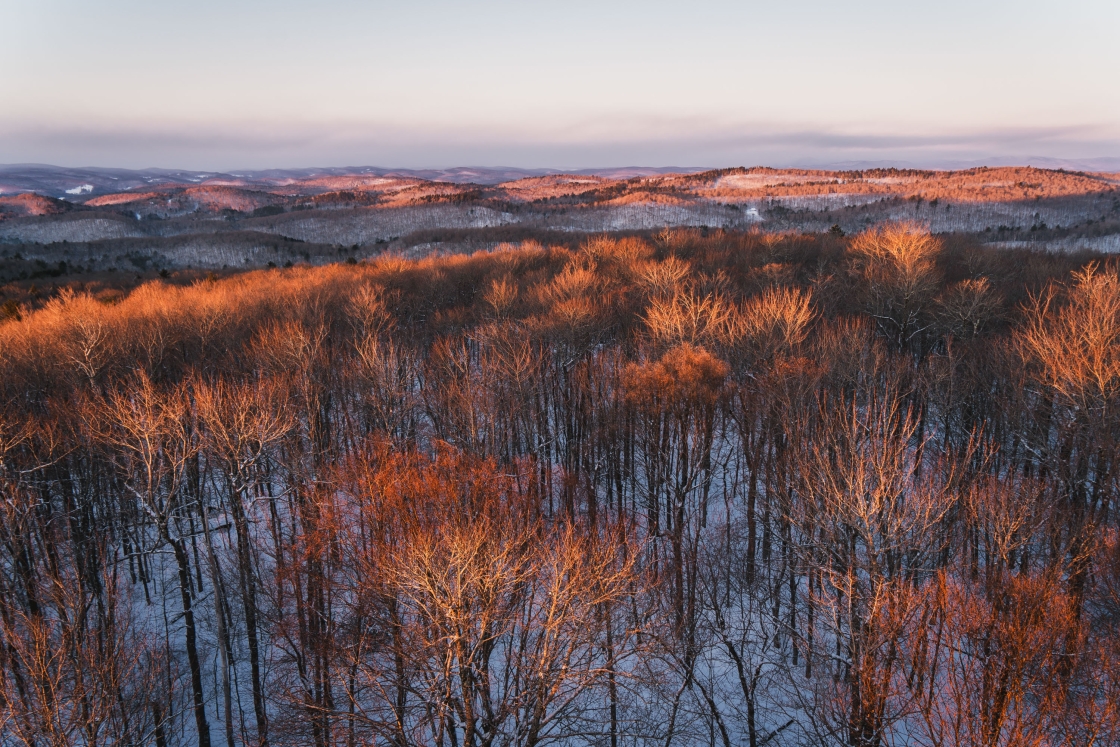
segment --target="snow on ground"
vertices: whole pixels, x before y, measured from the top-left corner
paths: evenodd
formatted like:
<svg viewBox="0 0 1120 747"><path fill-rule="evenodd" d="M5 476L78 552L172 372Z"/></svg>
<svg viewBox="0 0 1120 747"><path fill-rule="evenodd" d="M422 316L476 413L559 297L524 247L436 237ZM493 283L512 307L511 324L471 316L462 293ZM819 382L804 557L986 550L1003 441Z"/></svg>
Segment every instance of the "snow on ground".
<svg viewBox="0 0 1120 747"><path fill-rule="evenodd" d="M1120 234L1111 234L1111 235L1091 237L1075 237L1045 241L1013 241L991 242L985 245L1002 248L1023 248L1061 252L1072 252L1084 250L1106 253L1120 254Z"/></svg>

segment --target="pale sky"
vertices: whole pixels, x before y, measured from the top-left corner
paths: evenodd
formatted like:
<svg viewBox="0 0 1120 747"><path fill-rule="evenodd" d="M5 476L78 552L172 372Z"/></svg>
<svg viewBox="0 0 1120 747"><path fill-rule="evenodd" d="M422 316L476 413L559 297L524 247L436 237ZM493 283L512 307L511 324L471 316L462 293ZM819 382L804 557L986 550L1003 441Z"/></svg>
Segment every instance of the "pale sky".
<svg viewBox="0 0 1120 747"><path fill-rule="evenodd" d="M795 165L877 159L913 163L1007 157L1120 157L1120 0L859 0L679 1L511 2L212 0L0 0L0 163L207 169L369 165L395 167L505 166L544 167Z"/></svg>

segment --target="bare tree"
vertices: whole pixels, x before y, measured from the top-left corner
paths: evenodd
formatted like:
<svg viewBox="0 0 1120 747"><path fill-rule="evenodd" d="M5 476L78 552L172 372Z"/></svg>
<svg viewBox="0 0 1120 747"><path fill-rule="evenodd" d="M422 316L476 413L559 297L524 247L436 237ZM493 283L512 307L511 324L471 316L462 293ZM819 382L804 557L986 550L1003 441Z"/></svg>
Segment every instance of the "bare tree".
<svg viewBox="0 0 1120 747"><path fill-rule="evenodd" d="M111 390L106 399L89 401L88 418L97 429L95 437L108 448L108 457L116 467L122 484L151 523L159 540L172 548L178 572L178 581L193 699L193 708L199 745L210 747L210 735L202 677L202 666L198 649L188 532L183 526L196 509L187 500L184 489L191 463L197 453L198 441L187 393L183 386L162 391L142 372L123 386Z"/></svg>

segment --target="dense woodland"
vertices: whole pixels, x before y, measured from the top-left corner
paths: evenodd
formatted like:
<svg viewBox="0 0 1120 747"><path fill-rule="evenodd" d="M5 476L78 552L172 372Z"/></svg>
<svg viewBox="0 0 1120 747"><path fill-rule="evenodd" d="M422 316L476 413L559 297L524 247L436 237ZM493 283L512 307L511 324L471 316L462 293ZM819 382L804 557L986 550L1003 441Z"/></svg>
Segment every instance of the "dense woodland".
<svg viewBox="0 0 1120 747"><path fill-rule="evenodd" d="M667 231L651 237L598 237L573 250L527 242L469 256L268 269L182 286L153 282L107 300L69 291L0 325L0 745L346 745L599 745L1100 746L1120 744L1120 533L1117 520L1120 417L1120 276L1098 257L980 248L903 223L852 235Z"/></svg>

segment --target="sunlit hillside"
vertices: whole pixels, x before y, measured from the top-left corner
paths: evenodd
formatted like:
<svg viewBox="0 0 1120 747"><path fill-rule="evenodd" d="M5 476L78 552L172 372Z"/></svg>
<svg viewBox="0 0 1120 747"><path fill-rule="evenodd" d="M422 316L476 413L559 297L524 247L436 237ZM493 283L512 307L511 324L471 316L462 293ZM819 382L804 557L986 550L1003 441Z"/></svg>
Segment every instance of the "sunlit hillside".
<svg viewBox="0 0 1120 747"><path fill-rule="evenodd" d="M95 171L45 178L8 170L0 201L0 260L14 255L55 266L63 260L71 270L105 271L139 268L160 271L260 267L292 261L319 264L347 256L365 259L388 252L412 255L466 252L493 247L511 238L499 232L510 229L545 240L547 233L653 232L669 228L822 232L833 228L851 234L885 221L918 221L935 233L978 234L986 242L1060 250L1120 251L1120 198L1117 175L1023 168L936 171L886 169L839 172L759 168L633 175L554 174L490 183L506 173L462 170L433 181L410 173L345 172L245 175L120 173L110 179ZM0 282L34 274L35 267L0 271ZM433 238L440 230L469 233ZM309 245L289 252L286 245L293 241Z"/></svg>

